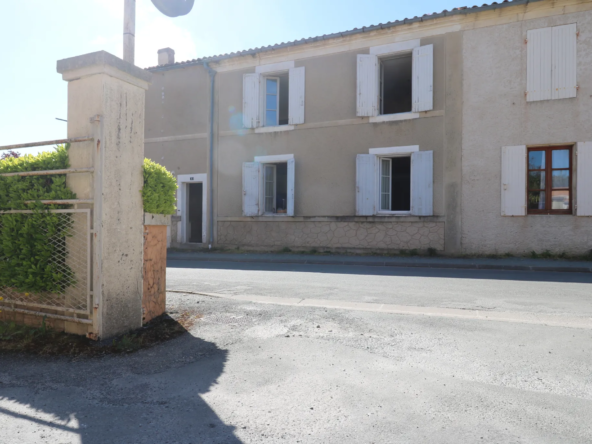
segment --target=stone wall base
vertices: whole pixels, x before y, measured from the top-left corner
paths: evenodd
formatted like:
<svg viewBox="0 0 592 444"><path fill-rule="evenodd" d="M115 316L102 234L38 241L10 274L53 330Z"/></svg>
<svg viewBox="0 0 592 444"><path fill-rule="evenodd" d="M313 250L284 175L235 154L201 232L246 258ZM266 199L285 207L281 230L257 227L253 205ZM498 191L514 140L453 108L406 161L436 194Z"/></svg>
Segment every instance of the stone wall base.
<svg viewBox="0 0 592 444"><path fill-rule="evenodd" d="M6 307L0 307L0 321L7 322L13 322L19 325L26 325L32 327L41 327L43 322L44 317L40 315L18 312L16 312ZM47 316L45 319L45 324L48 329L79 335L86 335L92 332L92 325L52 318ZM50 314L58 314L58 312L54 310L46 310L34 308L33 310L46 311Z"/></svg>
<svg viewBox="0 0 592 444"><path fill-rule="evenodd" d="M385 250L421 250L432 248L442 251L444 247L444 222L419 221L407 222L387 221L383 222L377 221L366 222L350 221L255 221L220 221L217 225L217 243L222 246L226 245L252 247L280 248L284 247L297 248L360 249Z"/></svg>

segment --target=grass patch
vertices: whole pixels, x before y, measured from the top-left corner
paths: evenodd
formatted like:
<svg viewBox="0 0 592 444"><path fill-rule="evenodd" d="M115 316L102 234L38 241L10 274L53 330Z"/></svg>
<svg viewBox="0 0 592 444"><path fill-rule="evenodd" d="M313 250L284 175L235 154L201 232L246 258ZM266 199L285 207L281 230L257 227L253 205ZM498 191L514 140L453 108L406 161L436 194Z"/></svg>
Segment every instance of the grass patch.
<svg viewBox="0 0 592 444"><path fill-rule="evenodd" d="M12 322L0 322L0 354L7 353L25 353L46 356L90 357L99 357L112 354L129 353L177 338L186 332L201 316L185 312L174 317L168 314L161 315L137 330L115 338L109 342L97 342L82 336L53 331L46 328L45 319L40 327L34 327L19 325Z"/></svg>

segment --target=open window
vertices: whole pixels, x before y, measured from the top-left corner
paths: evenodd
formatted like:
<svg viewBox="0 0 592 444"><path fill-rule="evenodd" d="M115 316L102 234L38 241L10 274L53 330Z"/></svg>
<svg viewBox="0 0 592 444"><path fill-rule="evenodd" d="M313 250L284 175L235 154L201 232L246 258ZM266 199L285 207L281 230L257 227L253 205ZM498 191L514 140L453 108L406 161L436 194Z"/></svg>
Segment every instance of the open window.
<svg viewBox="0 0 592 444"><path fill-rule="evenodd" d="M243 79L243 123L246 128L273 127L279 126L300 124L304 122L305 67L292 68L262 73L244 74Z"/></svg>
<svg viewBox="0 0 592 444"><path fill-rule="evenodd" d="M371 154L361 154L357 156L356 167L356 214L362 216L381 215L402 215L409 214L421 216L433 215L433 151L419 151L417 146L412 147L387 148L370 150Z"/></svg>
<svg viewBox="0 0 592 444"><path fill-rule="evenodd" d="M383 115L412 112L412 53L405 54L392 57L380 58L380 89L379 93L380 105L380 114Z"/></svg>
<svg viewBox="0 0 592 444"><path fill-rule="evenodd" d="M295 164L292 154L285 156L263 156L255 158L255 162L248 162L243 164L243 215L247 216L276 215L294 216L294 198Z"/></svg>
<svg viewBox="0 0 592 444"><path fill-rule="evenodd" d="M394 114L428 111L433 109L433 45L427 45L405 50L380 54L361 54L357 56L357 115L371 117Z"/></svg>

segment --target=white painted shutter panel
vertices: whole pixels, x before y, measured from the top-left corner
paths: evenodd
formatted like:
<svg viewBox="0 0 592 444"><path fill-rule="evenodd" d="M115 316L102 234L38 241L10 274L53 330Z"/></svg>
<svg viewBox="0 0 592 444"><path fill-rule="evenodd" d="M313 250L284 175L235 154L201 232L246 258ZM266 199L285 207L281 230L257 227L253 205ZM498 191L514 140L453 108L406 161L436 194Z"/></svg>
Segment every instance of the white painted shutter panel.
<svg viewBox="0 0 592 444"><path fill-rule="evenodd" d="M246 128L255 128L259 126L259 115L260 79L260 75L256 73L252 74L243 74L243 126Z"/></svg>
<svg viewBox="0 0 592 444"><path fill-rule="evenodd" d="M419 47L413 49L412 81L412 95L413 99L412 106L412 112L428 111L433 109L433 44Z"/></svg>
<svg viewBox="0 0 592 444"><path fill-rule="evenodd" d="M304 123L305 86L305 67L298 67L289 69L289 124L292 125L300 124Z"/></svg>
<svg viewBox="0 0 592 444"><path fill-rule="evenodd" d="M577 186L576 190L577 196L577 216L592 216L592 142L577 143Z"/></svg>
<svg viewBox="0 0 592 444"><path fill-rule="evenodd" d="M377 55L363 55L359 54L357 57L357 116L363 117L365 116L369 117L378 115L379 101L379 64Z"/></svg>
<svg viewBox="0 0 592 444"><path fill-rule="evenodd" d="M551 100L552 96L552 52L553 28L544 28L540 29L530 30L527 33L527 101Z"/></svg>
<svg viewBox="0 0 592 444"><path fill-rule="evenodd" d="M375 188L376 182L376 156L372 154L358 154L356 160L356 215L361 216L373 216L376 212L375 207L378 196Z"/></svg>
<svg viewBox="0 0 592 444"><path fill-rule="evenodd" d="M559 99L576 97L577 90L576 71L576 43L577 39L576 32L576 24L552 27L552 99Z"/></svg>
<svg viewBox="0 0 592 444"><path fill-rule="evenodd" d="M411 154L411 214L419 216L429 216L433 215L433 151L418 151Z"/></svg>
<svg viewBox="0 0 592 444"><path fill-rule="evenodd" d="M502 147L501 174L501 212L502 216L526 216L526 202L527 198L526 193L527 184L526 171L526 162L527 158L525 145L519 146L510 146Z"/></svg>
<svg viewBox="0 0 592 444"><path fill-rule="evenodd" d="M256 162L248 162L243 164L243 216L256 216L260 214L260 163Z"/></svg>
<svg viewBox="0 0 592 444"><path fill-rule="evenodd" d="M295 194L295 160L290 158L287 162L287 216L294 216Z"/></svg>

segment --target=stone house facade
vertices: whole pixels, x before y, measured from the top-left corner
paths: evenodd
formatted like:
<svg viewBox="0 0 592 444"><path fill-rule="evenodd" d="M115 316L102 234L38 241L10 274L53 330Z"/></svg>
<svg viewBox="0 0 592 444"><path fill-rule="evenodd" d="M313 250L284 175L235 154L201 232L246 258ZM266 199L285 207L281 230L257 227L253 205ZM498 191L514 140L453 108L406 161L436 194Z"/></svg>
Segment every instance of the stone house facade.
<svg viewBox="0 0 592 444"><path fill-rule="evenodd" d="M519 253L548 250L581 253L592 248L592 107L592 2L573 0L518 1L461 9L268 47L177 63L172 49L161 49L146 102L145 155L166 166L178 177L178 213L169 236L172 246L237 246L258 249L326 249L392 251L430 248L448 253Z"/></svg>

